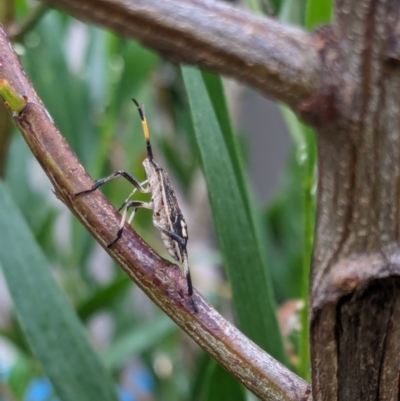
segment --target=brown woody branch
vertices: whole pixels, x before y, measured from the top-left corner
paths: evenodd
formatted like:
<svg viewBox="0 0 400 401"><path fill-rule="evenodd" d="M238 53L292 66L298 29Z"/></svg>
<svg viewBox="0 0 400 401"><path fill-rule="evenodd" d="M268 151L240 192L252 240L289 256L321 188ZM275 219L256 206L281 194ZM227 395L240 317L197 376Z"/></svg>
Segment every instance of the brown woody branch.
<svg viewBox="0 0 400 401"><path fill-rule="evenodd" d="M26 76L3 30L0 27L0 78L6 79L16 92L27 97L28 103L24 110L14 119L29 146L53 184L56 196L65 203L105 249L119 264L126 274L168 315L207 352L255 394L263 400L307 400L310 392L309 385L259 348L220 315L196 292L194 296L199 312L194 314L186 294L186 282L178 267L162 259L127 225L122 238L110 250L106 246L118 229L119 215L98 190L89 196L73 197L77 191L91 186L91 180L62 136Z"/></svg>
<svg viewBox="0 0 400 401"><path fill-rule="evenodd" d="M197 65L231 77L250 85L273 99L284 102L296 110L320 85L320 61L313 36L298 28L290 27L270 18L262 18L228 5L220 1L198 0L137 0L133 1L115 0L45 0L48 4L67 11L78 19L98 24L111 29L120 35L136 38L148 47L175 61Z"/></svg>

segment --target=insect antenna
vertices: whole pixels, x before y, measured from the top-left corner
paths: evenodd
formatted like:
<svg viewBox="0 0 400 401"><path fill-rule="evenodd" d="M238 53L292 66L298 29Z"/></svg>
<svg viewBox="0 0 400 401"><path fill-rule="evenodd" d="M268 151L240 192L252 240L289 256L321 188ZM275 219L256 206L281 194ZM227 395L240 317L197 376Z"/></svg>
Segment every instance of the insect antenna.
<svg viewBox="0 0 400 401"><path fill-rule="evenodd" d="M151 161L153 159L153 155L151 146L149 132L146 118L144 112L144 106L140 104L133 98L132 99L133 103L134 102L138 109L142 124L144 135L146 142L147 151L148 157Z"/></svg>

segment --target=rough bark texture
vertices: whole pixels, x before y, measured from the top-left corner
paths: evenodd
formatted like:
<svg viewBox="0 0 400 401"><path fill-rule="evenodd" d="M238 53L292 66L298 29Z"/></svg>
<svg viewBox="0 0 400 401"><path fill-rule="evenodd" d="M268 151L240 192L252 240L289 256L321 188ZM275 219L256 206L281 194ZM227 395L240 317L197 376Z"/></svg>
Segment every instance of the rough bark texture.
<svg viewBox="0 0 400 401"><path fill-rule="evenodd" d="M311 338L313 394L315 400L400 400L399 387L400 368L399 359L399 305L400 299L399 198L400 118L399 114L400 66L397 56L396 28L398 21L400 2L392 0L341 0L336 2L336 14L332 26L317 33L321 41L321 54L326 74L322 94L325 98L324 114L310 116L318 131L318 204L316 236L311 281ZM305 111L312 113L316 110L311 107Z"/></svg>

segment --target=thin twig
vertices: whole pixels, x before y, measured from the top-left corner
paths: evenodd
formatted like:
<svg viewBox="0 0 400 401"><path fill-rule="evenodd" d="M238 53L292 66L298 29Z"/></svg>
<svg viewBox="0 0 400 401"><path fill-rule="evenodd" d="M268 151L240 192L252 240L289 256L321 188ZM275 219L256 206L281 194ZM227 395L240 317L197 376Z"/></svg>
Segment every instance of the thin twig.
<svg viewBox="0 0 400 401"><path fill-rule="evenodd" d="M199 0L137 0L133 1L115 0L44 0L49 4L69 12L76 18L108 27L121 35L136 38L147 46L176 61L189 64L194 64L234 78L250 85L273 99L281 101L298 110L303 102L317 89L320 83L320 61L314 36L298 28L287 26L271 18L264 18L233 7L221 1Z"/></svg>
<svg viewBox="0 0 400 401"><path fill-rule="evenodd" d="M74 194L81 189L90 187L92 182L54 123L25 74L3 30L0 28L0 77L7 80L16 92L27 97L28 103L24 110L14 119L29 146L53 184L56 196L67 205L104 248L118 263L124 271L149 297L207 352L255 394L263 400L308 400L310 389L307 383L263 351L226 320L196 292L194 296L199 313L193 313L190 303L186 295L186 282L178 267L162 259L127 225L122 238L110 249L105 246L113 237L118 228L120 218L118 214L101 193L97 191L90 195L75 198Z"/></svg>

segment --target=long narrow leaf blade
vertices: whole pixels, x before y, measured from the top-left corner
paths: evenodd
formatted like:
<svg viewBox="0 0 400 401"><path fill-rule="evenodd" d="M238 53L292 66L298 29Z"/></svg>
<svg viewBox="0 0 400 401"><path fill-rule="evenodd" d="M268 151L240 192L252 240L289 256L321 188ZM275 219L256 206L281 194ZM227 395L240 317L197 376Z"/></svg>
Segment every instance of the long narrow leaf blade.
<svg viewBox="0 0 400 401"><path fill-rule="evenodd" d="M246 401L245 391L244 387L224 369L220 365L213 363L209 368L208 376L207 379L205 393L201 400L208 401L218 401L222 400L237 401Z"/></svg>
<svg viewBox="0 0 400 401"><path fill-rule="evenodd" d="M234 163L231 158L200 71L189 67L182 67L182 71L190 106L197 144L206 181L217 234L226 269L232 289L234 306L239 327L247 335L259 345L278 359L282 361L286 360L277 323L268 275L263 256L259 250L257 234L249 215L245 199L247 195L240 191L242 187L235 173Z"/></svg>
<svg viewBox="0 0 400 401"><path fill-rule="evenodd" d="M202 71L202 75L208 94L210 100L221 130L230 159L234 170L235 176L240 192L242 195L247 193L247 187L243 171L243 167L238 148L237 138L234 136L231 124L227 105L224 93L222 80L220 76L207 72ZM250 218L250 209L249 200L244 195L243 199L247 212Z"/></svg>
<svg viewBox="0 0 400 401"><path fill-rule="evenodd" d="M161 315L150 322L145 323L122 335L114 341L114 343L103 353L103 360L106 366L112 371L122 365L125 360L127 355L137 355L146 351L156 344L160 344L165 337L176 331L176 326L171 319L165 315Z"/></svg>
<svg viewBox="0 0 400 401"><path fill-rule="evenodd" d="M89 343L82 326L65 297L52 276L46 259L37 245L29 229L3 183L0 182L0 262L15 308L18 319L33 351L39 359L59 398L64 401L84 401L101 400L108 401L117 400L114 385L105 369Z"/></svg>

